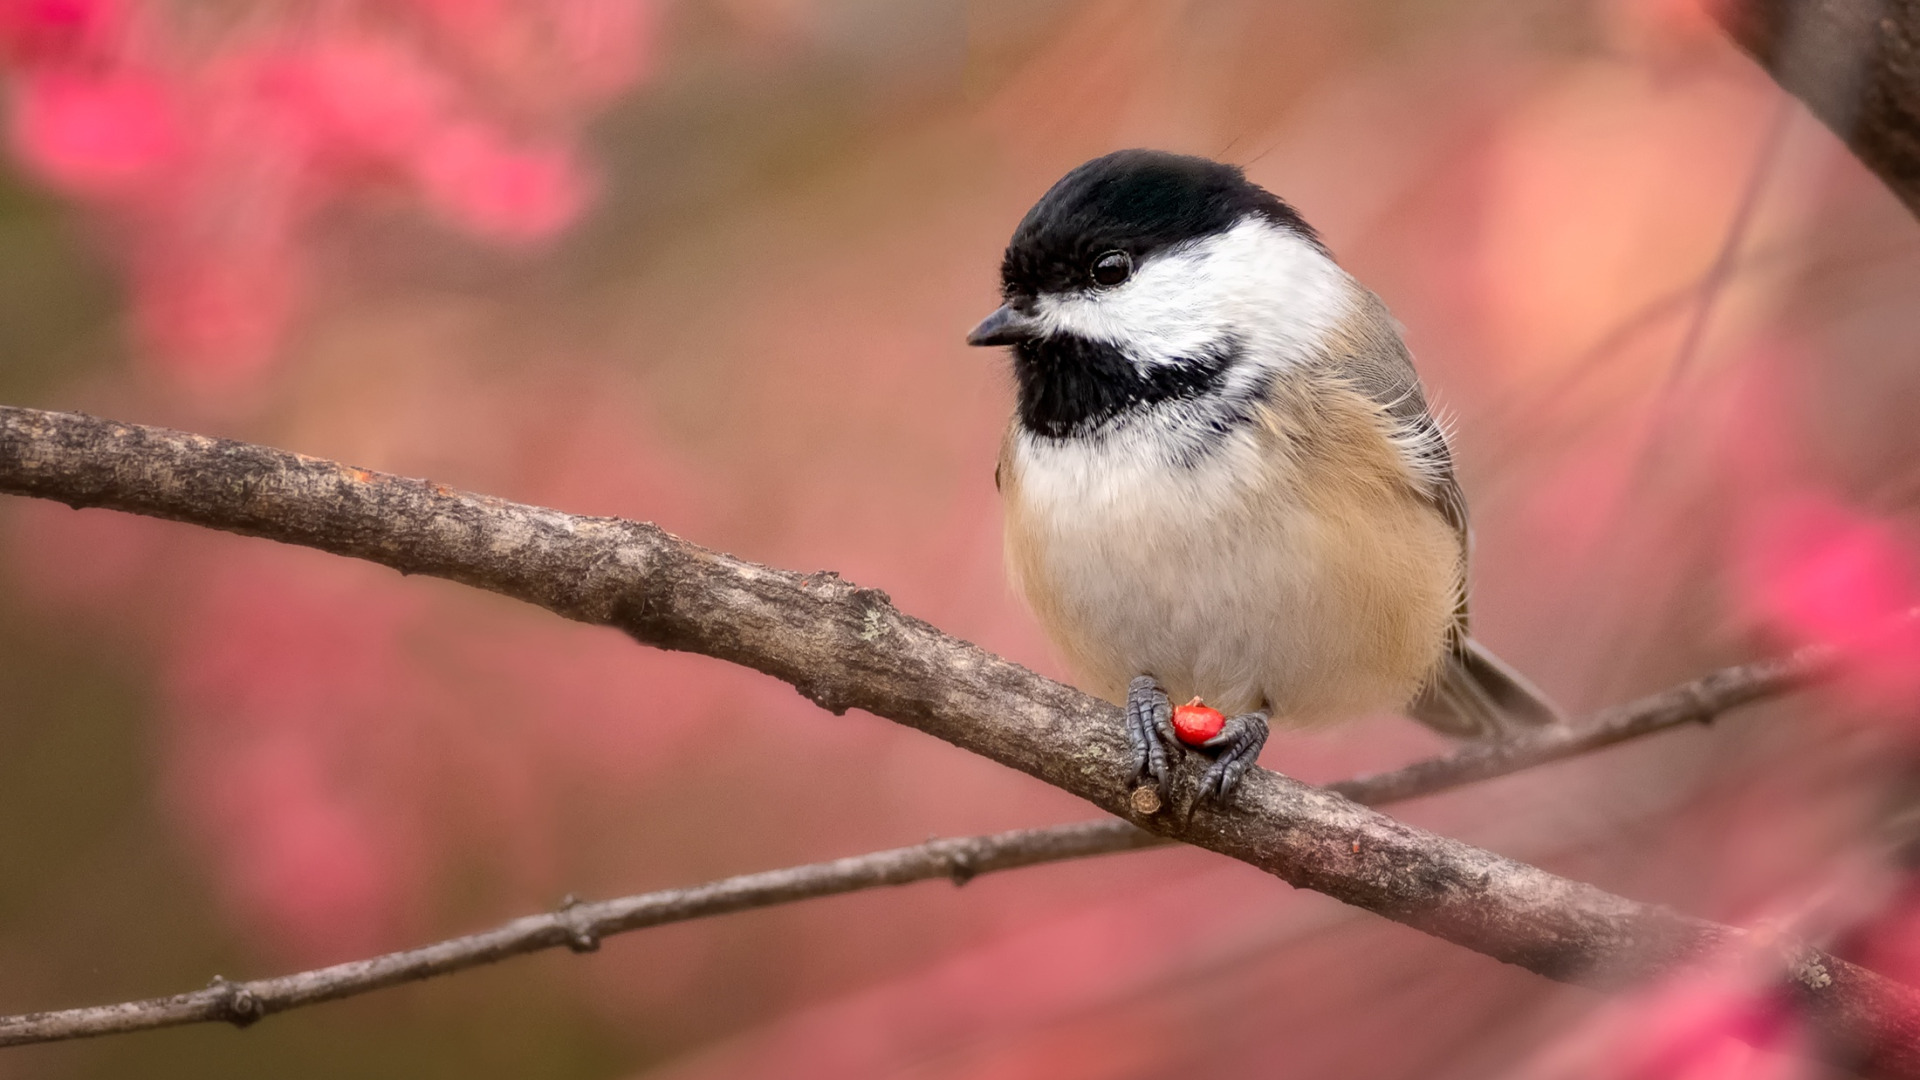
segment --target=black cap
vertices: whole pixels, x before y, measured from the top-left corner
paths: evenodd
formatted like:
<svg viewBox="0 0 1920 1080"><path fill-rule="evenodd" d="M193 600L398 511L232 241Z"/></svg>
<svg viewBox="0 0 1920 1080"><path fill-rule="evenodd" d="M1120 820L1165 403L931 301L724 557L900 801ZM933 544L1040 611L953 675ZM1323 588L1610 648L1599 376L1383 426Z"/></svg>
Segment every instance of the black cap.
<svg viewBox="0 0 1920 1080"><path fill-rule="evenodd" d="M1318 237L1291 206L1246 179L1241 168L1203 158L1142 149L1116 151L1080 165L1060 180L1033 206L1017 228L1002 260L1003 287L1009 298L1092 287L1091 264L1101 253L1118 250L1127 253L1136 265L1154 253L1180 243L1224 232L1254 214L1321 247Z"/></svg>

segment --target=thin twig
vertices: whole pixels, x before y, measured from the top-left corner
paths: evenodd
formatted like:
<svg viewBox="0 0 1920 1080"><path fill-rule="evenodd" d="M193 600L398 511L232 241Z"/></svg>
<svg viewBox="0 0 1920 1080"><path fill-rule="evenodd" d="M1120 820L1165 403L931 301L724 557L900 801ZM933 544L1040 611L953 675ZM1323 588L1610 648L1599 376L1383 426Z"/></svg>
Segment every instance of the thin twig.
<svg viewBox="0 0 1920 1080"><path fill-rule="evenodd" d="M556 912L519 918L492 929L382 956L247 983L220 980L200 991L116 1004L0 1017L0 1047L68 1040L222 1020L242 1027L275 1013L469 969L520 955L561 947L592 952L605 937L637 929L873 888L945 877L960 885L981 874L1079 858L1164 846L1174 843L1117 818L965 838L931 840L923 844L599 902L567 904ZM1508 774L1691 723L1706 723L1730 709L1795 689L1827 674L1834 665L1834 649L1809 646L1785 658L1725 668L1667 691L1609 710L1584 726L1536 733L1496 746L1476 746L1394 770L1329 785L1357 802L1373 805L1425 795Z"/></svg>
<svg viewBox="0 0 1920 1080"><path fill-rule="evenodd" d="M1695 306L1668 370L1657 412L1664 417L1680 386L1687 381L1699 355L1717 305L1736 272L1750 230L1765 193L1775 173L1795 111L1790 99L1783 98L1775 107L1716 255L1697 286Z"/></svg>
<svg viewBox="0 0 1920 1080"><path fill-rule="evenodd" d="M1582 754L1689 723L1708 723L1732 709L1798 689L1831 675L1840 662L1840 651L1828 645L1809 645L1786 656L1723 668L1673 688L1603 711L1586 724L1534 732L1502 742L1471 744L1453 753L1386 772L1331 784L1330 789L1369 806L1409 799Z"/></svg>
<svg viewBox="0 0 1920 1080"><path fill-rule="evenodd" d="M579 952L595 951L604 937L647 927L942 876L962 883L976 874L1170 843L1117 819L967 838L935 840L916 846L729 878L689 888L667 890L596 902L568 902L554 912L515 919L492 929L412 949L294 974L245 982L217 979L208 988L163 998L0 1018L0 1046L40 1043L214 1021L245 1026L273 1013L472 968L523 954L563 947Z"/></svg>
<svg viewBox="0 0 1920 1080"><path fill-rule="evenodd" d="M1237 858L1290 882L1556 980L1598 987L1668 975L1751 944L1750 934L1622 897L1394 820L1335 793L1257 768L1247 775L1225 811L1140 814L1130 806L1131 765L1118 709L902 614L884 594L823 573L803 574L755 564L700 547L644 523L570 515L258 446L68 414L0 406L0 491L113 508L316 548L489 589L582 622L612 626L657 647L699 652L779 677L833 712L861 707L1038 778L1153 832ZM1818 1039L1813 1049L1870 1075L1920 1078L1920 993L1849 962L1808 949L1783 968L1783 986ZM1173 790L1191 795L1198 772L1184 759Z"/></svg>

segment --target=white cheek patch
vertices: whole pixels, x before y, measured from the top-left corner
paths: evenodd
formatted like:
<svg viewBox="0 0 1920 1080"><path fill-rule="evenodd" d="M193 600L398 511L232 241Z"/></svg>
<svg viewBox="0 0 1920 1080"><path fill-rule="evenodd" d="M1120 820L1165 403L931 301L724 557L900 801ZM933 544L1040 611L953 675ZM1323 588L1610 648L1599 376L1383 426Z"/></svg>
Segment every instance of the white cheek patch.
<svg viewBox="0 0 1920 1080"><path fill-rule="evenodd" d="M1129 280L1118 287L1086 293L1039 297L1039 320L1050 331L1117 345L1142 367L1179 363L1227 340L1237 341L1248 355L1264 366L1282 366L1312 354L1324 336L1352 311L1354 288L1348 275L1315 246L1297 234L1252 216L1225 232L1174 247L1146 259Z"/></svg>

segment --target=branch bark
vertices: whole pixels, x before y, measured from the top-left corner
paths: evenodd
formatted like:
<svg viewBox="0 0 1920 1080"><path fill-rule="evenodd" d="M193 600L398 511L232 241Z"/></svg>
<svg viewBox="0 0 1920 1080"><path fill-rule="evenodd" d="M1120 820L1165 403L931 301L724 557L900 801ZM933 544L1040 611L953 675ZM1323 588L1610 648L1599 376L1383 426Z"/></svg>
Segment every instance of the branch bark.
<svg viewBox="0 0 1920 1080"><path fill-rule="evenodd" d="M1707 7L1734 41L1763 67L1783 89L1797 97L1857 155L1915 215L1920 216L1920 0L1709 0Z"/></svg>
<svg viewBox="0 0 1920 1080"><path fill-rule="evenodd" d="M945 877L959 885L983 874L1060 861L1170 845L1173 838L1146 832L1126 821L1110 819L967 838L932 840L919 845L594 903L567 903L559 912L523 917L487 931L382 956L274 978L235 982L219 979L202 991L108 1005L0 1017L0 1047L77 1039L205 1022L227 1022L244 1027L274 1013L452 973L538 951L561 947L593 952L604 938L636 929L873 888ZM1376 804L1430 794L1574 756L1686 724L1709 722L1727 710L1806 685L1834 669L1835 650L1813 645L1781 659L1730 667L1607 712L1581 728L1539 732L1498 747L1472 747L1395 770L1329 785L1356 802Z"/></svg>
<svg viewBox="0 0 1920 1080"><path fill-rule="evenodd" d="M1153 832L1238 858L1277 876L1550 978L1600 987L1659 975L1757 944L1742 931L1626 899L1395 821L1339 795L1257 768L1242 781L1230 813L1134 815L1128 800L1129 768L1117 709L903 615L879 590L859 588L830 573L801 574L758 565L699 547L645 523L570 515L243 443L68 414L0 406L0 491L56 499L77 507L102 506L293 543L491 589L584 622L615 626L648 644L708 654L776 676L835 713L855 706L908 725L1037 777ZM1920 1077L1920 993L1837 958L1797 947L1783 964L1784 984L1830 1054L1874 1075Z"/></svg>

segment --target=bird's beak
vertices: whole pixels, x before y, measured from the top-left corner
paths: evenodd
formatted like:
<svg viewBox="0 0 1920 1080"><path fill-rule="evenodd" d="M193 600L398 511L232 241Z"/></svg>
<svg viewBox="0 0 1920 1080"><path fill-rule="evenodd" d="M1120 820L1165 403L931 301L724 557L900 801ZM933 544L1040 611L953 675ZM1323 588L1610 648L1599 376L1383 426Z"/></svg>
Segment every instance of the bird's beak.
<svg viewBox="0 0 1920 1080"><path fill-rule="evenodd" d="M1030 315L1003 304L983 320L968 335L966 341L971 346L991 346L1010 345L1025 340L1042 336L1041 328L1037 320Z"/></svg>

